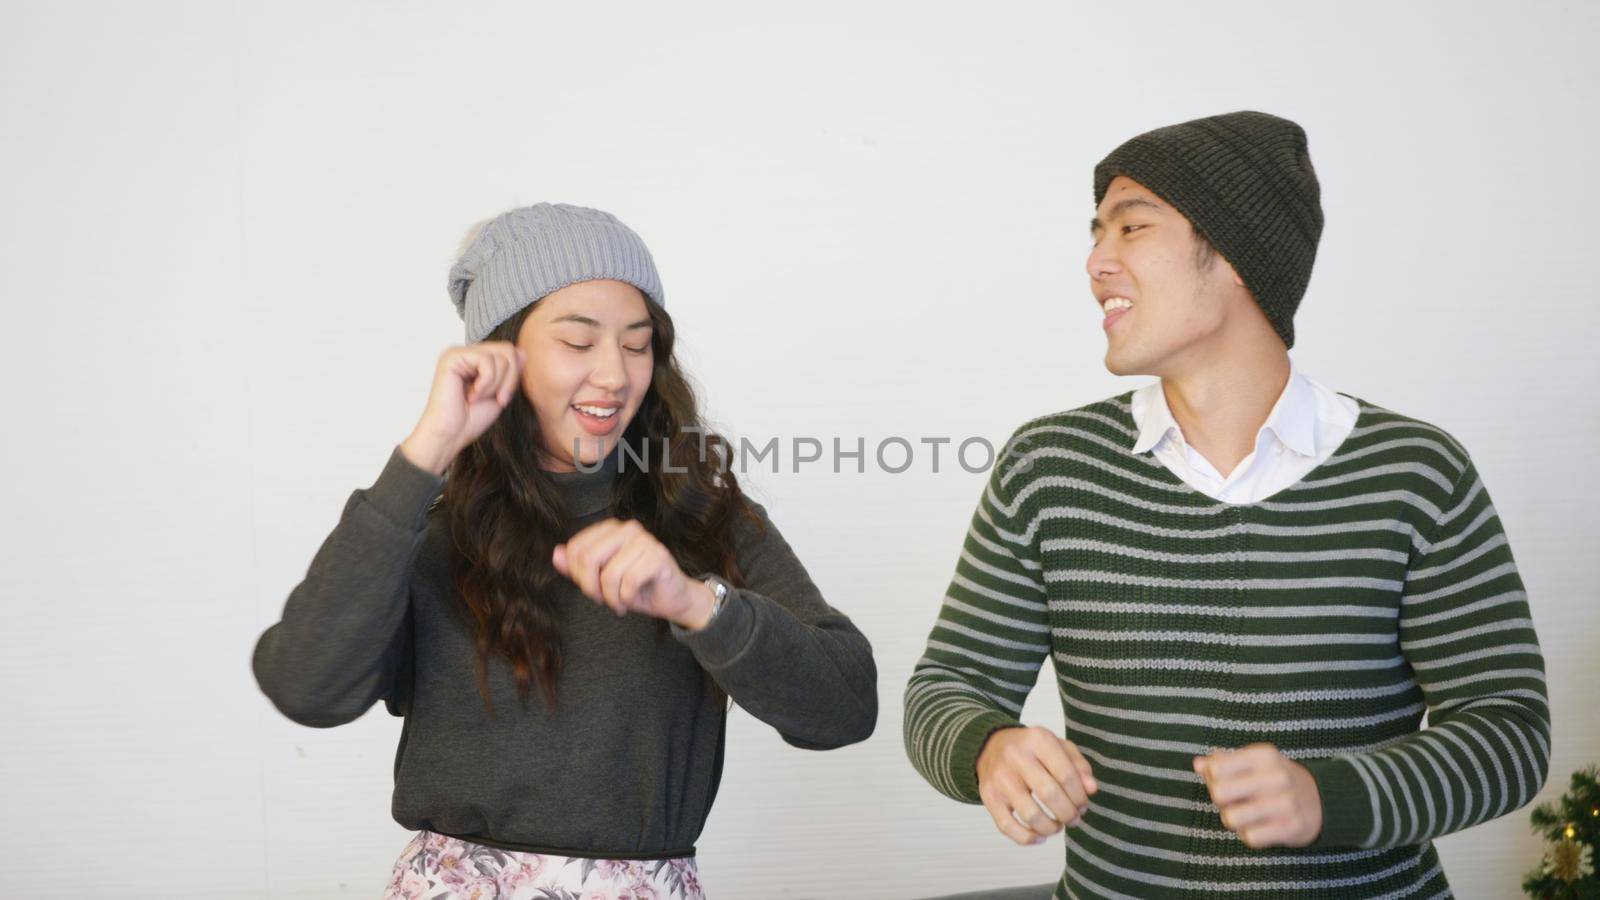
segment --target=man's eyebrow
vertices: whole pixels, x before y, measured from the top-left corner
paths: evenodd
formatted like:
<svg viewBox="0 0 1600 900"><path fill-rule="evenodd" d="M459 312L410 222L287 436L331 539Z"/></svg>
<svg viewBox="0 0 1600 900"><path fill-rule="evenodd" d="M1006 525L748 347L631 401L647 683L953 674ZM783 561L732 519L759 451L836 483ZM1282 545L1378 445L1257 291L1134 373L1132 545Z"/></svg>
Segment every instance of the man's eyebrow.
<svg viewBox="0 0 1600 900"><path fill-rule="evenodd" d="M1108 212L1104 223L1099 217L1091 218L1090 227L1091 237L1104 228L1106 222L1115 220L1130 208L1137 207L1146 207L1159 212L1165 212L1165 207L1149 199L1140 197L1130 197L1117 202Z"/></svg>
<svg viewBox="0 0 1600 900"><path fill-rule="evenodd" d="M589 327L600 328L601 323L591 318L575 313L571 313L552 320L552 324L566 322L571 322ZM653 327L650 319L643 319L628 325L624 330L629 331Z"/></svg>

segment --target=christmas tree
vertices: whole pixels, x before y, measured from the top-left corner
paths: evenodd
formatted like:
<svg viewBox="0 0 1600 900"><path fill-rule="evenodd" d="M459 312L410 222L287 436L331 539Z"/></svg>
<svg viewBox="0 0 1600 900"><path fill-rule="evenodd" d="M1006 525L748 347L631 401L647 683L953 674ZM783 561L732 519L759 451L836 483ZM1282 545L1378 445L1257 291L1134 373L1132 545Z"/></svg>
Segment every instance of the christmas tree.
<svg viewBox="0 0 1600 900"><path fill-rule="evenodd" d="M1547 844L1542 865L1528 873L1523 882L1524 892L1538 900L1600 900L1600 879L1596 875L1594 860L1595 848L1600 842L1600 767L1591 766L1573 774L1569 791L1557 801L1540 804L1530 814L1532 829L1545 837Z"/></svg>

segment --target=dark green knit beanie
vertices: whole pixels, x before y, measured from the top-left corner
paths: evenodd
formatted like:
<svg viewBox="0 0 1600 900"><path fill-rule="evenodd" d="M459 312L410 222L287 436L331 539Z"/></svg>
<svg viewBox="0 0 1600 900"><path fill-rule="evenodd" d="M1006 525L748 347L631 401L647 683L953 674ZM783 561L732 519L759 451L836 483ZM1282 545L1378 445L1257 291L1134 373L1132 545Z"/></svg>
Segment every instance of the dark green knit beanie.
<svg viewBox="0 0 1600 900"><path fill-rule="evenodd" d="M1308 284L1323 224L1319 184L1308 153L1306 134L1297 123L1261 112L1241 111L1198 119L1146 132L1125 142L1095 166L1093 199L1098 208L1112 179L1123 174L1145 187L1177 209L1232 265L1287 346L1294 346L1293 317Z"/></svg>

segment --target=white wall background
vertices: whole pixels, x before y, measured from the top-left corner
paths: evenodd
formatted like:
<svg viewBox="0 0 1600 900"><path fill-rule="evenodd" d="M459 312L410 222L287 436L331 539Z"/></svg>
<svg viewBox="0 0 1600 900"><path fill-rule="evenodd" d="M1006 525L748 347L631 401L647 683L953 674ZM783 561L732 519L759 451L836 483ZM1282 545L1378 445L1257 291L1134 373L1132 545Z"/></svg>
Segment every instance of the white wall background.
<svg viewBox="0 0 1600 900"><path fill-rule="evenodd" d="M1103 339L1083 272L1092 164L1129 135L1199 115L1251 107L1294 117L1308 129L1329 223L1298 325L1297 363L1330 386L1449 428L1473 451L1513 539L1548 660L1556 724L1551 797L1574 768L1600 757L1595 455L1600 449L1593 252L1600 134L1600 8L1591 3L1146 3L481 4L242 2L5 4L0 40L0 276L5 306L3 467L11 482L0 572L0 803L5 897L376 897L407 835L387 816L397 721L381 711L329 732L281 719L254 686L247 658L354 488L368 484L421 412L437 352L461 336L442 286L458 238L470 222L517 203L559 199L612 209L645 235L659 261L684 348L717 425L738 436L1003 437L1020 421L1136 387L1101 368ZM1010 847L980 809L946 802L913 773L900 747L900 695L945 587L983 477L921 459L903 476L806 471L749 478L832 602L850 613L876 645L883 703L878 733L865 744L825 755L790 749L746 714L736 714L723 790L700 847L713 897L901 898L1056 878L1062 846ZM1540 851L1523 811L1440 842L1460 897L1509 898ZM1031 717L1060 724L1057 701L1040 690Z"/></svg>

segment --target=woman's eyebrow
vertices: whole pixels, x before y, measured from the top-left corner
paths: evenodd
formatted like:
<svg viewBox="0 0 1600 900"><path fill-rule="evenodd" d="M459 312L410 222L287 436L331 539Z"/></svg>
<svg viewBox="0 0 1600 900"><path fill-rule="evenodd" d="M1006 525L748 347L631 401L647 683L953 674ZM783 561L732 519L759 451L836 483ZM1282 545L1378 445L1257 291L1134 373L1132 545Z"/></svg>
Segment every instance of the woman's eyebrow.
<svg viewBox="0 0 1600 900"><path fill-rule="evenodd" d="M597 328L601 327L601 322L575 312L552 319L552 324L570 322L590 327ZM623 330L630 331L642 328L652 328L652 322L648 318L629 325Z"/></svg>

